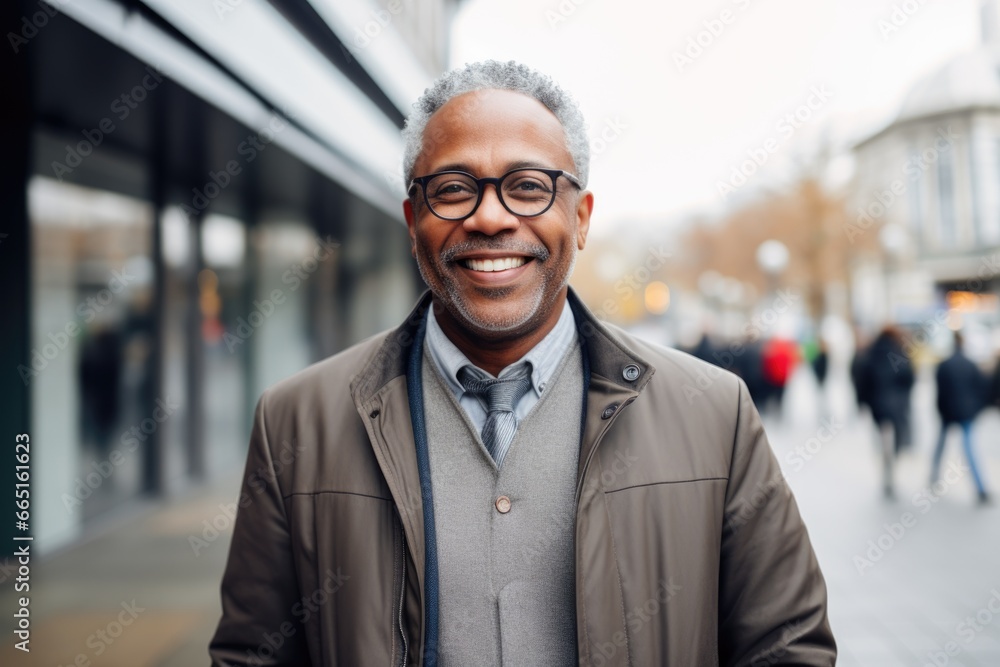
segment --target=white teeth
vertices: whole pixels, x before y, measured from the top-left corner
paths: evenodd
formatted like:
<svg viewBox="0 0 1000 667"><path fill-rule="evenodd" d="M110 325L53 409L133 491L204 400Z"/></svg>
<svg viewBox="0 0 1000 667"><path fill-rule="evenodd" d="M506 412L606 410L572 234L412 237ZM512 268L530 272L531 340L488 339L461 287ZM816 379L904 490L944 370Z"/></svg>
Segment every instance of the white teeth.
<svg viewBox="0 0 1000 667"><path fill-rule="evenodd" d="M505 257L507 258L485 259L468 259L463 262L466 267L476 271L493 272L506 270L519 267L528 260L524 257Z"/></svg>

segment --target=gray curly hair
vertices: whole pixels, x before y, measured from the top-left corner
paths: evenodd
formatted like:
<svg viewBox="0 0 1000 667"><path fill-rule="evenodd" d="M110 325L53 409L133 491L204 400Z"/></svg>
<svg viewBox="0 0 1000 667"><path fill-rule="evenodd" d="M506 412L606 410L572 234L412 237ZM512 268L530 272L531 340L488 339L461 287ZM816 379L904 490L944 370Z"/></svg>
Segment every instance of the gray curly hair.
<svg viewBox="0 0 1000 667"><path fill-rule="evenodd" d="M588 180L590 153L585 120L575 100L549 77L515 61L503 62L489 60L470 64L443 74L424 93L414 105L402 131L405 144L403 167L406 185L412 181L414 164L423 147L425 129L432 115L451 99L468 92L485 89L509 90L530 96L542 103L557 117L565 131L567 148L573 160L577 176L585 187Z"/></svg>

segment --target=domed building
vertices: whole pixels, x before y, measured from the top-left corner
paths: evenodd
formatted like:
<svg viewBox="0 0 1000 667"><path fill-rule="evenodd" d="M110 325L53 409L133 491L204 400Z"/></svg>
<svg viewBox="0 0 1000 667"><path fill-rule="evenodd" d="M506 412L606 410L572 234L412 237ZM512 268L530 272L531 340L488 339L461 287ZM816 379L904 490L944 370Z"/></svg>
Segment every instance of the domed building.
<svg viewBox="0 0 1000 667"><path fill-rule="evenodd" d="M951 60L916 83L904 99L893 122L856 145L856 195L851 209L854 219L847 230L849 238L877 233L881 255L878 266L859 267L855 274L856 314L872 323L889 318L915 324L943 306L967 321L948 320L951 327L996 318L996 295L1000 289L1000 23L995 0L982 5L983 42L975 49ZM879 282L883 289L868 289Z"/></svg>

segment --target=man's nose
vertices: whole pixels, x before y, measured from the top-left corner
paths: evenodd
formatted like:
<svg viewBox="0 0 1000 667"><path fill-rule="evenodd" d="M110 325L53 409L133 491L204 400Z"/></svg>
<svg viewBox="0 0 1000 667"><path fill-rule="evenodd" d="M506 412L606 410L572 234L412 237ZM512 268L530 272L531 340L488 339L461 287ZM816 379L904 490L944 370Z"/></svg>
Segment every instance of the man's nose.
<svg viewBox="0 0 1000 667"><path fill-rule="evenodd" d="M520 224L519 218L508 211L500 201L497 187L492 184L486 184L478 207L472 215L463 221L463 227L468 232L476 231L491 236L506 230L516 230Z"/></svg>

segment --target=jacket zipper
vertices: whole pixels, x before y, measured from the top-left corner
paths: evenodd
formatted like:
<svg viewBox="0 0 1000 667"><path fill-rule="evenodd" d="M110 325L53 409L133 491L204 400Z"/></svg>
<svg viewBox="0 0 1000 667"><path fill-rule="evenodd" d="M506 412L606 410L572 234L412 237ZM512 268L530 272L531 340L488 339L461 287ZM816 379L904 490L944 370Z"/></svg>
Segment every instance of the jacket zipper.
<svg viewBox="0 0 1000 667"><path fill-rule="evenodd" d="M399 629L402 641L403 647L401 666L405 667L408 655L408 644L403 624L403 610L405 597L406 579L406 556L405 533L400 526L401 540L401 560L402 566L400 595L399 600L398 619Z"/></svg>
<svg viewBox="0 0 1000 667"><path fill-rule="evenodd" d="M629 399L625 400L608 422L607 426L599 435L584 464L581 474L579 483L575 497L575 505L579 506L580 497L583 487L583 480L586 476L587 471L594 456L602 440L625 407L632 403L637 398L633 396Z"/></svg>
<svg viewBox="0 0 1000 667"><path fill-rule="evenodd" d="M580 484L577 489L575 501L576 508L579 508L580 497L583 487L582 483L592 460L600 444L604 437L610 429L613 423L618 417L624 409L627 406L634 401L636 397L631 397L623 402L608 422L607 426L599 435L585 462L581 475ZM631 665L631 657L628 653L628 649L626 647L626 658ZM576 541L575 528L574 530L574 542Z"/></svg>

